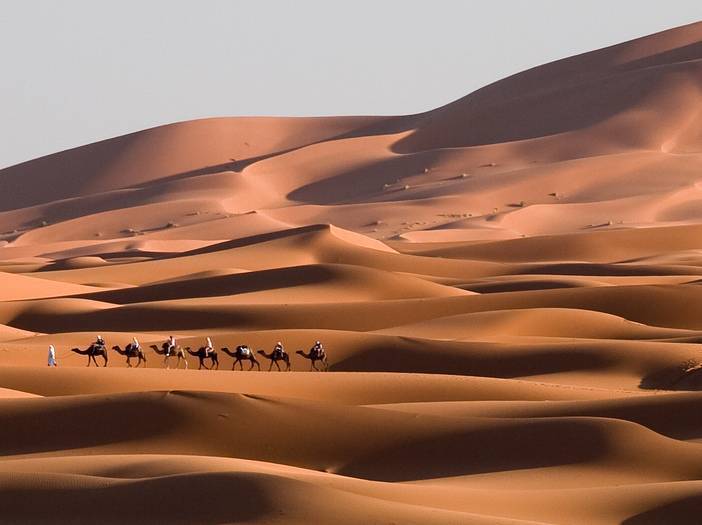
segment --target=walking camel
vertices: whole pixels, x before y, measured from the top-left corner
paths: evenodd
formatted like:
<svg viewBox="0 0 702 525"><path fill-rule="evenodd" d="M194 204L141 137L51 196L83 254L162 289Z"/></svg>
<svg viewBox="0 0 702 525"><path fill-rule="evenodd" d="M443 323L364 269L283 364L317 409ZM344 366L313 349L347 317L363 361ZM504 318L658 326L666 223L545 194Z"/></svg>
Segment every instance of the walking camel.
<svg viewBox="0 0 702 525"><path fill-rule="evenodd" d="M235 359L232 366L232 370L234 370L237 363L240 365L240 369L243 370L243 361L250 361L250 366L249 370L252 370L254 366L257 366L260 372L260 364L249 347L245 345L236 346L234 353L225 347L220 350Z"/></svg>
<svg viewBox="0 0 702 525"><path fill-rule="evenodd" d="M272 351L270 354L267 353L263 350L258 350L258 354L271 361L268 371L271 371L274 364L278 369L278 371L283 371L277 361L283 361L286 365L285 371L290 371L291 369L290 361L289 356L286 352L277 350Z"/></svg>
<svg viewBox="0 0 702 525"><path fill-rule="evenodd" d="M206 351L205 347L198 348L198 351L192 351L189 347L185 347L185 351L191 355L198 357L199 361L199 365L198 369L202 369L203 367L210 370L214 369L218 369L219 366L217 353L215 349L210 350L208 355ZM210 367L204 365L204 359L209 359L213 362Z"/></svg>
<svg viewBox="0 0 702 525"><path fill-rule="evenodd" d="M137 358L138 360L136 367L141 367L142 360L146 365L147 358L141 348L136 347L130 342L123 351L119 345L114 346L111 348L119 354L127 357L127 366L132 368L131 361L132 358Z"/></svg>
<svg viewBox="0 0 702 525"><path fill-rule="evenodd" d="M92 360L97 368L99 366L96 360L96 356L100 356L104 359L104 363L103 367L106 367L108 362L108 357L106 348L103 346L92 344L86 350L82 350L78 348L72 348L71 351L76 353L80 355L88 355L88 368Z"/></svg>
<svg viewBox="0 0 702 525"><path fill-rule="evenodd" d="M180 346L177 346L169 355L168 350L168 343L164 343L160 349L157 345L149 345L158 355L164 355L164 364L167 369L171 368L169 364L170 357L177 357L176 369L178 369L180 364L181 360L183 360L185 369L188 369L188 363L185 352L183 350Z"/></svg>
<svg viewBox="0 0 702 525"><path fill-rule="evenodd" d="M310 370L314 369L318 371L328 371L329 365L327 359L326 354L323 348L317 349L313 347L310 350L308 354L299 349L296 353L307 359L311 360L311 366ZM322 364L322 369L317 368L316 361L320 361Z"/></svg>

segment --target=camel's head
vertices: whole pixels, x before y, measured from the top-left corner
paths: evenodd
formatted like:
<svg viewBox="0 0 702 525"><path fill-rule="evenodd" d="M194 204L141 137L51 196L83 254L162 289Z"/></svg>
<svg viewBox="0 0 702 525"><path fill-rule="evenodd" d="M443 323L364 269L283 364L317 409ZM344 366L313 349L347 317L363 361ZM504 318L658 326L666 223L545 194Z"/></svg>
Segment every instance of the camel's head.
<svg viewBox="0 0 702 525"><path fill-rule="evenodd" d="M72 348L71 351L74 352L80 352L80 349L78 348Z"/></svg>
<svg viewBox="0 0 702 525"><path fill-rule="evenodd" d="M304 352L302 350L298 350L297 349L296 354L303 355L304 355Z"/></svg>
<svg viewBox="0 0 702 525"><path fill-rule="evenodd" d="M222 347L221 350L223 352L228 353L229 351L228 347Z"/></svg>
<svg viewBox="0 0 702 525"><path fill-rule="evenodd" d="M186 346L185 348L184 346L184 350L189 351L187 352L191 351L191 347L190 346Z"/></svg>
<svg viewBox="0 0 702 525"><path fill-rule="evenodd" d="M261 349L260 348L257 352L258 354L265 355L265 351Z"/></svg>
<svg viewBox="0 0 702 525"><path fill-rule="evenodd" d="M119 345L116 345L111 348L116 351L117 350L121 349Z"/></svg>
<svg viewBox="0 0 702 525"><path fill-rule="evenodd" d="M156 345L152 345L154 344L150 345L150 348L154 350L158 350L158 346Z"/></svg>

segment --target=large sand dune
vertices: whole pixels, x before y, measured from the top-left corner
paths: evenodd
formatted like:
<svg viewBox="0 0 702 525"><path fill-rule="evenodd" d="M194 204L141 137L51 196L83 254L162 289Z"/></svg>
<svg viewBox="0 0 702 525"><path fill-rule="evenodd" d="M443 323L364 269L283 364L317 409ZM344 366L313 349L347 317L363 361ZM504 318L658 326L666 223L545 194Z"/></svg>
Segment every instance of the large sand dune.
<svg viewBox="0 0 702 525"><path fill-rule="evenodd" d="M0 523L277 523L596 524L701 523L702 493L702 350L702 26L701 22L535 68L504 79L432 112L398 117L293 118L218 118L168 125L69 150L0 171ZM232 371L233 359L219 349L219 371L199 370L192 355L187 370L164 369L164 358L149 349L171 335L195 350L210 336L218 349L242 344L268 351L280 340L290 353L293 372L268 372L269 360L257 354L263 371ZM98 333L122 348L136 335L147 352L145 366L128 369L125 357L110 349L107 368L96 368L70 348L86 348ZM296 350L307 350L316 339L326 344L330 373L314 372ZM56 345L59 368L45 366L49 344Z"/></svg>

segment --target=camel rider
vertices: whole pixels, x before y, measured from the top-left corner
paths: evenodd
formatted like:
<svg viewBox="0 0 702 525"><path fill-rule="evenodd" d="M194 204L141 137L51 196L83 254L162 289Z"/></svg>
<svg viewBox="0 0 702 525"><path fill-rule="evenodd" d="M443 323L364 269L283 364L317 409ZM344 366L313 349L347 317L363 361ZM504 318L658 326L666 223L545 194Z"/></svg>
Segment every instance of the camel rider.
<svg viewBox="0 0 702 525"><path fill-rule="evenodd" d="M323 355L324 354L324 350L322 345L320 341L316 341L312 349L314 354L318 357Z"/></svg>
<svg viewBox="0 0 702 525"><path fill-rule="evenodd" d="M213 345L211 340L210 337L206 337L205 356L205 357L209 357L210 352L213 350Z"/></svg>
<svg viewBox="0 0 702 525"><path fill-rule="evenodd" d="M93 344L96 346L101 347L105 347L106 345L104 340L101 335L98 335L95 343Z"/></svg>
<svg viewBox="0 0 702 525"><path fill-rule="evenodd" d="M274 359L281 359L285 353L282 343L282 342L278 341L275 346L273 351L273 355Z"/></svg>
<svg viewBox="0 0 702 525"><path fill-rule="evenodd" d="M166 356L170 356L171 353L175 350L176 346L176 341L175 337L171 335L167 341L167 343Z"/></svg>
<svg viewBox="0 0 702 525"><path fill-rule="evenodd" d="M140 349L140 345L136 337L133 337L132 345L135 350L139 350Z"/></svg>

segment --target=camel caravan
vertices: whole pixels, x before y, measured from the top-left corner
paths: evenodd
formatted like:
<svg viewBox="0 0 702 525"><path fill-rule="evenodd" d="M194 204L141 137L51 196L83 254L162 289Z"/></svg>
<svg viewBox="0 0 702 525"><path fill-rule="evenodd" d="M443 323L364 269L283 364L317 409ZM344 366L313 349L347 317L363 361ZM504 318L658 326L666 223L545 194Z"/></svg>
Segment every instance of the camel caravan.
<svg viewBox="0 0 702 525"><path fill-rule="evenodd" d="M188 346L182 347L177 344L174 336L170 336L162 345L150 345L151 349L158 355L163 356L163 366L167 369L171 369L171 360L175 358L175 369L179 369L182 361L184 369L188 369L188 354L198 358L198 369L219 370L219 358L210 338L206 338L205 345L195 350ZM249 346L245 345L238 345L233 351L226 347L221 348L221 352L233 358L232 370L236 369L237 363L240 370L244 370L244 361L249 363L248 371L255 369L261 370L260 363L255 354L257 354L270 361L268 371L272 371L274 365L278 371L292 371L290 355L285 350L282 343L278 341L270 353L260 350L255 353ZM112 350L122 356L126 357L127 367L137 367L147 364L147 356L136 337L123 349L118 345L112 346ZM98 335L97 339L85 350L77 348L70 349L74 353L88 356L88 368L93 364L100 367L97 358L101 358L103 368L108 365L108 348L102 336ZM325 350L320 341L316 341L309 351L298 350L296 354L310 361L310 370L321 371L329 371L329 365ZM49 366L57 366L54 348L52 344L49 349ZM136 365L132 365L132 359L137 360Z"/></svg>

